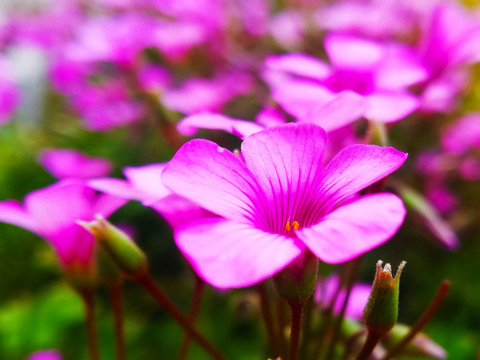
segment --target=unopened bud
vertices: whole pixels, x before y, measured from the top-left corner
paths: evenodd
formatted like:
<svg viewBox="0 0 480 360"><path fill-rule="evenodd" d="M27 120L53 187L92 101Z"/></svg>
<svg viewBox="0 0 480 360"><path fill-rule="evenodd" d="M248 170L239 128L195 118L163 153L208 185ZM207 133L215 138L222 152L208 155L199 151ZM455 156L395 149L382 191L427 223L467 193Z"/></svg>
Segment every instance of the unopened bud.
<svg viewBox="0 0 480 360"><path fill-rule="evenodd" d="M281 271L273 277L274 285L279 296L286 300L288 302L305 302L313 293L316 285L318 272L318 260L314 255L307 251L306 252L286 268Z"/></svg>
<svg viewBox="0 0 480 360"><path fill-rule="evenodd" d="M386 264L384 268L381 267L383 261L378 261L376 267L376 273L369 299L365 308L363 315L363 319L367 329L371 333L381 337L391 330L396 323L398 310L399 281L402 270L407 262L402 262L399 266L395 278L393 278L390 264Z"/></svg>
<svg viewBox="0 0 480 360"><path fill-rule="evenodd" d="M99 244L114 261L119 268L128 276L132 278L137 278L145 275L148 270L148 266L146 256L142 251L128 235L110 223L100 215L97 215L95 220L91 222L86 222L80 221L79 224L83 226L94 235Z"/></svg>

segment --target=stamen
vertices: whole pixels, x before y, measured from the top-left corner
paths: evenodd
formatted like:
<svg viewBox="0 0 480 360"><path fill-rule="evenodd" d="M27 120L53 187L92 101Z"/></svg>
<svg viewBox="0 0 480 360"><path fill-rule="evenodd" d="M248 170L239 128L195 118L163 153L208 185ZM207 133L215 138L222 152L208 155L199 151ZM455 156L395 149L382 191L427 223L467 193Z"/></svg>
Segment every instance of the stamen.
<svg viewBox="0 0 480 360"><path fill-rule="evenodd" d="M295 220L292 223L289 221L286 222L285 229L287 233L293 230L294 231L299 230L300 226L299 222Z"/></svg>

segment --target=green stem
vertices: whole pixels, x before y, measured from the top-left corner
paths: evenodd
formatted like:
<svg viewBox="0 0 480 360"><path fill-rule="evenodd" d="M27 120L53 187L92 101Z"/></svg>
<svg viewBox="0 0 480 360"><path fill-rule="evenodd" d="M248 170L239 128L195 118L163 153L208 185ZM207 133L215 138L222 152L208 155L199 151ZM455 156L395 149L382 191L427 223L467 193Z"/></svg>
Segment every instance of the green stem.
<svg viewBox="0 0 480 360"><path fill-rule="evenodd" d="M297 360L298 356L298 352L300 340L301 327L302 315L304 304L304 302L293 302L292 300L289 304L291 311L291 326L290 339L289 360Z"/></svg>
<svg viewBox="0 0 480 360"><path fill-rule="evenodd" d="M277 321L277 331L280 351L281 353L281 358L285 357L287 353L287 346L285 336L286 318L286 314L285 301L277 296L276 299Z"/></svg>
<svg viewBox="0 0 480 360"><path fill-rule="evenodd" d="M100 353L99 348L97 327L96 323L95 314L95 304L94 293L90 291L82 291L81 294L85 309L85 318L86 330L88 341L89 352L91 360L100 360Z"/></svg>
<svg viewBox="0 0 480 360"><path fill-rule="evenodd" d="M153 280L149 274L147 274L142 277L137 279L136 280L174 319L205 351L207 353L215 360L226 360L225 356L220 353L205 337L192 326L189 319L183 315L180 311L164 294Z"/></svg>
<svg viewBox="0 0 480 360"><path fill-rule="evenodd" d="M191 326L195 326L194 325L199 313L201 301L205 286L205 282L201 279L194 273L195 279L195 283L194 294L190 310L189 317L190 322ZM187 357L189 348L191 341L191 336L186 332L183 337L178 357L178 360L185 360Z"/></svg>
<svg viewBox="0 0 480 360"><path fill-rule="evenodd" d="M109 286L108 290L110 296L113 314L114 328L115 338L116 360L125 360L126 356L124 335L123 306L123 298L122 291L123 287L121 282L115 285Z"/></svg>
<svg viewBox="0 0 480 360"><path fill-rule="evenodd" d="M391 359L395 356L417 335L428 323L433 317L442 303L446 296L449 290L450 286L450 282L447 280L443 280L433 299L426 310L413 326L411 327L409 331L396 345L391 348L388 352L381 360L386 360Z"/></svg>

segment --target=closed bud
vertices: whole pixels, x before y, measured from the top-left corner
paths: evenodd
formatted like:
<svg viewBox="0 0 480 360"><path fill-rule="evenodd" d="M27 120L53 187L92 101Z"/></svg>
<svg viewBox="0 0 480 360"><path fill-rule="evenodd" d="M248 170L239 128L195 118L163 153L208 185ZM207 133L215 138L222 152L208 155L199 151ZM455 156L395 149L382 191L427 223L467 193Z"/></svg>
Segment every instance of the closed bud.
<svg viewBox="0 0 480 360"><path fill-rule="evenodd" d="M363 313L363 319L367 329L371 333L379 337L385 335L396 324L398 309L399 283L401 272L407 262L402 262L398 268L395 278L393 277L390 264L386 264L382 270L382 261L378 261L376 267L376 273L369 299Z"/></svg>
<svg viewBox="0 0 480 360"><path fill-rule="evenodd" d="M314 255L307 251L306 252L286 268L281 271L273 277L274 285L278 295L288 302L304 303L313 293L316 285L318 272L318 260Z"/></svg>
<svg viewBox="0 0 480 360"><path fill-rule="evenodd" d="M83 226L94 235L98 243L113 260L126 276L136 279L145 275L148 271L148 265L146 257L142 251L128 235L110 223L100 215L97 215L95 220L91 222L86 222L80 221L79 224Z"/></svg>

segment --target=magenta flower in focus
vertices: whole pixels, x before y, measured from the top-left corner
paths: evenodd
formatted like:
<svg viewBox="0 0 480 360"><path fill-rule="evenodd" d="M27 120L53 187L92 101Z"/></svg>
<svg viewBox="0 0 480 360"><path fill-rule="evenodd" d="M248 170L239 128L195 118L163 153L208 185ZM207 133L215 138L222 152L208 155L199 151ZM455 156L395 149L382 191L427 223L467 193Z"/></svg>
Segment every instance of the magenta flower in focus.
<svg viewBox="0 0 480 360"><path fill-rule="evenodd" d="M96 177L104 176L110 173L112 169L112 166L110 162L102 158L97 158L89 157L77 151L66 149L49 149L42 151L39 157L39 163L49 171L54 176L58 179L65 179L69 178L86 179Z"/></svg>
<svg viewBox="0 0 480 360"><path fill-rule="evenodd" d="M89 180L89 186L99 191L126 199L139 201L144 205L152 208L162 216L163 216L172 228L184 225L197 219L209 216L215 216L191 201L185 198L173 193L162 184L162 173L166 164L158 163L135 167L128 167L124 168L124 172L126 180L111 178L101 178Z"/></svg>
<svg viewBox="0 0 480 360"><path fill-rule="evenodd" d="M92 270L94 263L94 237L86 230L77 224L77 220L92 221L97 213L107 217L124 204L125 200L108 195L97 196L94 190L86 186L83 182L71 180L65 180L32 192L25 197L23 205L14 200L0 201L0 221L16 225L31 231L43 238L52 246L64 271L68 273L87 272Z"/></svg>
<svg viewBox="0 0 480 360"><path fill-rule="evenodd" d="M60 360L62 359L61 354L54 350L45 350L43 351L39 351L34 353L29 356L27 360Z"/></svg>
<svg viewBox="0 0 480 360"><path fill-rule="evenodd" d="M245 139L241 149L244 162L230 152L207 140L191 140L180 149L166 167L163 174L163 184L173 191L194 201L206 209L223 217L202 219L177 229L174 234L177 245L203 279L220 289L250 286L263 280L283 269L308 249L321 260L330 263L339 263L347 261L382 244L394 234L403 222L405 211L402 201L393 194L382 193L355 197L358 192L391 173L402 165L408 155L392 148L369 145L353 145L342 150L324 167L322 161L326 140L326 132L314 124L287 124L262 131Z"/></svg>

